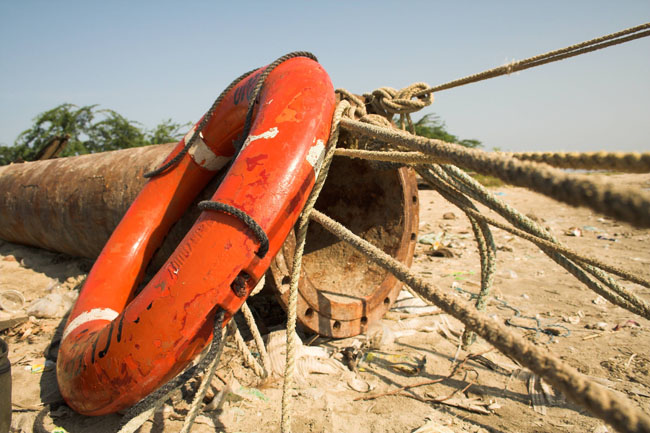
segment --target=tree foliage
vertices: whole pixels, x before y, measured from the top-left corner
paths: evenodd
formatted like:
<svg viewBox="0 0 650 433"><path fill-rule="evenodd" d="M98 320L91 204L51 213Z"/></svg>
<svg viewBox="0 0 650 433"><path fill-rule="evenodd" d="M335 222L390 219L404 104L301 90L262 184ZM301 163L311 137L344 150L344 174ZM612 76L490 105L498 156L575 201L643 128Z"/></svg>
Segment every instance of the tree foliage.
<svg viewBox="0 0 650 433"><path fill-rule="evenodd" d="M446 142L455 143L471 148L477 148L482 147L481 141L474 139L461 139L447 131L445 123L437 116L433 114L427 114L417 121L414 125L416 134L424 137L438 139Z"/></svg>
<svg viewBox="0 0 650 433"><path fill-rule="evenodd" d="M178 124L169 119L162 122L150 130L138 122L129 120L113 110L107 109L99 109L98 105L78 106L66 103L44 112L35 117L33 126L19 134L13 146L0 146L0 166L16 161L29 161L56 136L69 136L67 146L60 156L69 156L178 141L189 124Z"/></svg>

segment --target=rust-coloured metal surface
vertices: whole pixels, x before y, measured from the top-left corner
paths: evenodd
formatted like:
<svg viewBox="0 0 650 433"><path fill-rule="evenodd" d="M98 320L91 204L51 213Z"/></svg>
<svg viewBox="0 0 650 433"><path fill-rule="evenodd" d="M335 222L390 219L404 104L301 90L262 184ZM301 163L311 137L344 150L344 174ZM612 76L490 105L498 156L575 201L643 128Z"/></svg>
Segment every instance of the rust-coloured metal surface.
<svg viewBox="0 0 650 433"><path fill-rule="evenodd" d="M76 256L96 258L112 232L146 181L141 175L160 164L173 148L175 144L162 145L128 149L103 153L16 164L0 167L0 238L8 241L35 246Z"/></svg>
<svg viewBox="0 0 650 433"><path fill-rule="evenodd" d="M16 164L0 167L0 239L30 245L81 257L96 258L126 211L146 181L141 175L159 165L176 144L166 144L82 156ZM347 337L362 333L369 324L381 317L394 301L402 285L389 274L372 264L346 244L340 242L316 224L310 224L300 284L298 319L307 327L324 336ZM409 169L376 171L363 162L336 156L326 185L316 207L336 219L409 266L413 256L418 225L418 198L415 177ZM171 254L201 213L195 205L173 226L165 241L152 260L149 274L153 275ZM266 278L286 308L289 269L295 243L294 235L290 235L271 266L271 278ZM195 201L210 197L221 181L218 174Z"/></svg>
<svg viewBox="0 0 650 433"><path fill-rule="evenodd" d="M321 335L339 338L357 335L365 331L369 325L381 318L394 302L402 286L389 272L374 264L353 248L330 234L316 223L310 223L299 285L298 318L302 324ZM409 267L413 257L417 236L419 211L417 185L413 171L407 167L396 170L375 170L366 162L337 156L332 163L327 182L317 202L316 207ZM288 303L290 274L295 244L295 235L291 234L271 265L274 286L281 302L285 308Z"/></svg>

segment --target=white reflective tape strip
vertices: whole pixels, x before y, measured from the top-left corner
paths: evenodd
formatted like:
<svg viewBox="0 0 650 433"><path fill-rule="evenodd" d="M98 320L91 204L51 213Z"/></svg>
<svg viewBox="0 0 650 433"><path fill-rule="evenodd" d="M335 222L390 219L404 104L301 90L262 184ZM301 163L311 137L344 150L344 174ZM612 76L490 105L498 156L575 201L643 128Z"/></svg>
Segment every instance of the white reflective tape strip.
<svg viewBox="0 0 650 433"><path fill-rule="evenodd" d="M232 158L224 156L218 156L208 147L203 139L202 133L199 133L188 153L193 160L200 166L211 171L217 171L224 167ZM185 135L184 142L187 144L195 133L196 129L196 125Z"/></svg>
<svg viewBox="0 0 650 433"><path fill-rule="evenodd" d="M224 167L232 158L230 157L215 155L213 151L207 146L201 136L195 140L194 145L190 148L189 153L192 158L197 164L206 169L212 171L217 171Z"/></svg>
<svg viewBox="0 0 650 433"><path fill-rule="evenodd" d="M317 176L320 170L323 160L325 152L325 145L323 141L319 139L314 146L311 147L307 155L306 159L309 164L313 167L316 175Z"/></svg>
<svg viewBox="0 0 650 433"><path fill-rule="evenodd" d="M254 135L250 134L246 139L242 147L242 151L244 149L252 142L259 139L265 139L274 138L279 132L278 128L277 127L273 127L269 129L269 130L258 135Z"/></svg>
<svg viewBox="0 0 650 433"><path fill-rule="evenodd" d="M119 314L115 311L109 308L97 308L83 313L78 316L68 324L63 333L62 340L63 340L73 331L82 325L88 322L96 320L100 320L111 321L115 319Z"/></svg>

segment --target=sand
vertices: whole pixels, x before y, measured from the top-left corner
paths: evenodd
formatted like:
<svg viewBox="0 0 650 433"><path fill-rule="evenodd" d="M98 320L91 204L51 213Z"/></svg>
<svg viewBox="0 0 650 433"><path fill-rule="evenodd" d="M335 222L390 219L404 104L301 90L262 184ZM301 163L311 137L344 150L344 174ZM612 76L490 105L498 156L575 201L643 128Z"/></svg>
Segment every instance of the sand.
<svg viewBox="0 0 650 433"><path fill-rule="evenodd" d="M421 316L392 313L373 329L373 335L335 341L318 338L311 345L336 353L347 347L364 346L365 357L355 374L347 368L324 374L306 374L293 391L293 432L300 432L570 432L614 431L596 418L566 400L538 378L480 340L466 350L458 350L458 335L463 325L441 314ZM650 412L650 322L604 301L555 264L534 245L495 228L494 235L498 250L498 271L487 313L500 322L511 319L512 329L628 399L646 413ZM15 290L23 294L26 304L15 312L0 311L0 323L13 319L17 322L0 332L9 345L13 388L13 432L40 432L62 428L69 432L116 432L121 416L84 417L67 408L58 391L53 363L65 313L92 263L63 255L0 241L0 291ZM524 189L504 186L491 191L524 213L534 216L567 246L646 277L650 276L650 230L641 230L583 209L569 207ZM459 211L431 190L420 190L420 236L440 240L450 257L437 257L429 244L418 243L413 271L438 287L469 301L469 292L477 293L480 273L478 254L468 222ZM206 411L197 419L193 432L279 432L282 380L260 381L243 362L230 340L217 371L229 384L239 383L243 388L228 395L220 410ZM141 432L179 432L187 406L189 383L183 395L179 394L141 427ZM30 317L27 310L34 302L49 295L64 301L51 318ZM650 190L650 175L610 175L610 181ZM650 289L622 281L623 285L650 302ZM275 315L267 318L266 330L284 320L278 308L271 308ZM438 380L432 384L373 398L408 385ZM226 386L215 377L209 398ZM556 330L557 336L524 328L537 328L536 318L543 329ZM451 377L451 371L470 355L483 354L466 360ZM274 300L257 301L261 313L264 305ZM576 227L582 236L568 236Z"/></svg>

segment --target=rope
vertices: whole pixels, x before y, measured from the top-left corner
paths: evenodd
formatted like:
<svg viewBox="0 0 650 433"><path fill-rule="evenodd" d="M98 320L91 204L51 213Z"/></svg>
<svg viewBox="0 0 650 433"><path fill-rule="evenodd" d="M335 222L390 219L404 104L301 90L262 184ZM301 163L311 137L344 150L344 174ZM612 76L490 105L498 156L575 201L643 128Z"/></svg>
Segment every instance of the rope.
<svg viewBox="0 0 650 433"><path fill-rule="evenodd" d="M650 288L650 280L590 256L580 254L562 245L551 242L530 234L522 230L517 229L502 223L475 210L467 211L474 217L484 221L493 226L529 241L541 247L548 248L563 254L574 261L580 262L594 266L623 278L631 282Z"/></svg>
<svg viewBox="0 0 650 433"><path fill-rule="evenodd" d="M432 93L499 76L504 75L549 63L572 57L644 37L650 36L650 23L646 23L638 26L569 46L562 49L555 50L519 61L514 61L508 64L468 76L443 84L425 89L416 94L417 97Z"/></svg>
<svg viewBox="0 0 650 433"><path fill-rule="evenodd" d="M594 170L612 170L630 173L643 173L650 172L650 153L632 153L610 152L586 152L582 153L574 152L567 153L561 152L523 152L521 153L500 153L503 155L516 158L520 160L531 161L547 164L556 168Z"/></svg>
<svg viewBox="0 0 650 433"><path fill-rule="evenodd" d="M471 201L457 190L447 183L439 176L421 166L417 170L420 175L446 199L463 211L466 215L472 228L477 244L480 256L481 270L481 289L479 293L476 297L476 305L477 310L484 310L486 305L489 294L493 281L496 265L496 248L493 237L488 225L483 221L478 219L473 216L474 212L479 213L478 210ZM463 348L466 348L475 341L475 334L466 329L462 337Z"/></svg>
<svg viewBox="0 0 650 433"><path fill-rule="evenodd" d="M220 94L206 113L202 118L195 132L185 144L183 148L179 153L166 163L154 170L143 175L146 178L151 178L157 176L172 167L179 163L192 146L214 114L214 112L218 106L229 92L240 82L257 70L256 68L243 74L237 78L225 89Z"/></svg>
<svg viewBox="0 0 650 433"><path fill-rule="evenodd" d="M280 57L266 67L258 78L251 97L245 121L243 133L239 142L236 146L239 151L248 135L251 127L254 110L254 105L258 102L258 98L266 79L274 69L287 60L298 57L305 57L318 62L317 57L312 53L305 51L295 51L297 52L292 52Z"/></svg>
<svg viewBox="0 0 650 433"><path fill-rule="evenodd" d="M453 183L456 188L498 213L513 225L519 228L553 243L560 244L548 232L527 217L494 196L475 180L458 168L453 166L444 166L443 171L449 174L448 180ZM602 272L590 266L583 268L572 262L562 255L550 249L543 247L542 251L586 286L609 301L638 315L646 317L641 306L643 302L610 279L603 282L612 290L612 292L589 277L586 273L594 274L599 280L603 281ZM626 301L625 297L629 298L631 302Z"/></svg>
<svg viewBox="0 0 650 433"><path fill-rule="evenodd" d="M229 323L234 334L235 342L238 349L242 354L247 367L251 368L258 377L265 379L268 375L269 358L263 340L249 306L245 301L241 307L240 312L246 323L252 335L260 355L261 364L257 361L251 352L243 338L239 329L239 325L233 320Z"/></svg>
<svg viewBox="0 0 650 433"><path fill-rule="evenodd" d="M506 301L495 296L490 297L499 303L498 308L505 308L515 312L513 317L530 320L536 322L536 327L531 327L516 323L511 318L507 318L505 322L508 326L515 327L536 332L536 338L541 333L545 334L549 336L549 342L553 342L555 336L566 337L571 336L571 331L564 325L557 323L552 323L542 326L541 321L537 316L528 316L521 313L521 310L511 305ZM455 287L454 290L460 293L470 294L470 299L477 299L479 295L459 287ZM562 335L558 335L558 333L548 328L560 328L566 332Z"/></svg>
<svg viewBox="0 0 650 433"><path fill-rule="evenodd" d="M400 90L389 87L382 87L369 94L363 94L375 113L389 120L396 114L400 116L400 125L404 130L406 120L410 131L414 132L414 127L410 117L410 113L416 112L429 105L433 102L433 95L430 93L420 93L424 90L428 88L428 84L419 82L421 83L415 83Z"/></svg>
<svg viewBox="0 0 650 433"><path fill-rule="evenodd" d="M173 392L193 377L204 372L218 363L223 348L224 342L223 333L222 329L225 316L225 311L219 308L214 318L213 339L207 352L198 364L188 369L151 394L129 409L123 418L118 433L133 433L138 430L145 421L152 415L155 410L167 400ZM208 382L212 376L210 373Z"/></svg>
<svg viewBox="0 0 650 433"><path fill-rule="evenodd" d="M285 433L291 433L291 406L290 393L295 367L295 331L297 316L297 305L298 285L310 214L314 211L314 206L325 182L338 140L340 123L343 113L349 109L350 104L346 101L341 101L337 105L333 115L332 125L326 153L315 183L302 212L298 224L296 238L296 244L292 267L286 332L287 340L286 363L283 387L281 431Z"/></svg>
<svg viewBox="0 0 650 433"><path fill-rule="evenodd" d="M547 241L537 236L533 236L522 230L519 230L503 224L480 213L472 211L472 215L477 218L482 219L489 224L494 226L542 246L555 248L559 252L574 260L598 267L604 270L634 283L650 288L650 280L634 274L589 256L581 255L572 250L558 244ZM345 149L337 148L335 155L378 161L386 161L403 163L415 165L429 163L433 164L437 163L442 164L448 162L432 156L426 155L420 152L376 151L349 149ZM609 169L614 169L630 172L630 170L624 170L620 165L616 167L609 165ZM589 169L597 168L596 164ZM517 153L512 155L517 157Z"/></svg>
<svg viewBox="0 0 650 433"><path fill-rule="evenodd" d="M425 282L410 272L408 268L371 244L355 235L340 224L316 210L312 210L310 218L320 224L331 233L348 243L367 256L374 262L393 273L399 280L410 286L428 300L463 323L469 328L495 347L546 380L567 395L570 399L586 408L593 414L623 432L650 432L650 418L626 399L618 396L593 382L554 356L545 352L514 334L504 326L492 320L484 314L464 305L432 285Z"/></svg>
<svg viewBox="0 0 650 433"><path fill-rule="evenodd" d="M212 117L217 107L231 90L240 82L259 69L253 69L237 78L221 93L203 117L194 133L186 143L182 150L172 159L158 168L150 172L144 174L144 178L149 178L154 177L160 174L179 163L194 143ZM250 100L246 116L243 132L239 141L236 145L237 152L240 150L243 143L249 134L254 110L254 106L264 83L269 74L280 64L289 59L297 57L306 57L316 61L318 60L312 53L304 51L299 51L286 54L279 58L265 68L258 78Z"/></svg>
<svg viewBox="0 0 650 433"><path fill-rule="evenodd" d="M224 203L206 200L207 201L202 201L198 204L198 208L202 210L211 210L224 212L236 217L241 221L255 234L260 244L260 246L256 254L260 258L264 258L268 251L269 247L269 240L267 235L258 223L249 215L245 212L233 206Z"/></svg>
<svg viewBox="0 0 650 433"><path fill-rule="evenodd" d="M381 161L408 164L431 164L438 163L442 164L450 162L436 156L424 154L420 152L410 152L394 151L388 150L386 151L337 148L335 154L335 155L374 161Z"/></svg>
<svg viewBox="0 0 650 433"><path fill-rule="evenodd" d="M604 214L633 224L639 227L650 227L650 195L628 188L620 187L613 184L595 180L587 176L564 172L542 164L520 161L500 155L466 148L459 145L412 135L398 130L390 130L365 123L348 119L341 119L341 126L349 131L387 142L407 146L416 150L448 160L455 165L465 167L483 174L488 174L514 185L528 188L573 206L582 205Z"/></svg>

